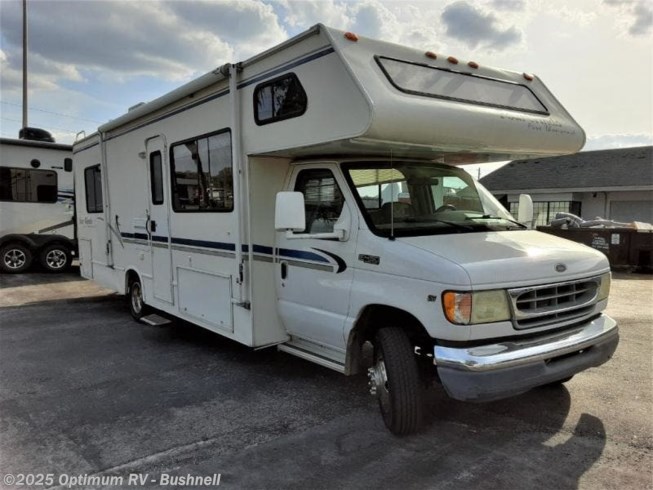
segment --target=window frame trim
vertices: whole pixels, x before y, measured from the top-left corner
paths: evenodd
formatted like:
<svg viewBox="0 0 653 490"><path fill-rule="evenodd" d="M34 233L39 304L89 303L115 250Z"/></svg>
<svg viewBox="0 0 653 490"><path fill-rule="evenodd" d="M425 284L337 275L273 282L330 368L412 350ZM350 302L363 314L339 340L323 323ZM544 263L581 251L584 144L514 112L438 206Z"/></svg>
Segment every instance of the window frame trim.
<svg viewBox="0 0 653 490"><path fill-rule="evenodd" d="M234 148L231 128L227 127L213 132L206 133L181 140L171 143L169 147L169 156L170 194L171 208L174 213L233 213L237 202L233 201L231 209L188 210L178 209L175 206L175 187L176 183L175 170L175 165L173 151L175 147L193 141L195 141L224 133L229 133L229 142L231 153L232 185L232 193L235 187L233 178L234 170Z"/></svg>
<svg viewBox="0 0 653 490"><path fill-rule="evenodd" d="M547 107L528 86L515 82L451 69L442 67L437 67L422 63L404 60L386 56L375 55L374 58L379 67L392 86L401 92L408 94L474 105L501 109L549 117L551 114ZM404 88L396 83L383 65L382 60L384 59L439 71L447 72L478 79L488 80L505 84L519 86L527 90L545 110L541 111L519 108L486 102L482 102L466 99L435 94Z"/></svg>
<svg viewBox="0 0 653 490"><path fill-rule="evenodd" d="M31 204L55 204L58 202L59 188L59 176L57 171L55 170L40 169L23 167L14 167L2 165L0 167L5 169L12 170L20 170L30 172L50 172L54 173L55 177L55 182L56 194L54 200L46 200L42 201L38 200L16 200L0 199L0 202L9 202Z"/></svg>
<svg viewBox="0 0 653 490"><path fill-rule="evenodd" d="M308 106L308 95L299 78L295 72L288 72L284 74L256 85L252 96L253 104L253 109L254 119L257 126L262 126L289 119L300 117L306 113ZM301 112L278 117L274 116L268 119L262 120L259 117L257 106L257 94L266 87L272 85L277 82L286 78L294 78L303 92L305 99L305 104L304 104Z"/></svg>

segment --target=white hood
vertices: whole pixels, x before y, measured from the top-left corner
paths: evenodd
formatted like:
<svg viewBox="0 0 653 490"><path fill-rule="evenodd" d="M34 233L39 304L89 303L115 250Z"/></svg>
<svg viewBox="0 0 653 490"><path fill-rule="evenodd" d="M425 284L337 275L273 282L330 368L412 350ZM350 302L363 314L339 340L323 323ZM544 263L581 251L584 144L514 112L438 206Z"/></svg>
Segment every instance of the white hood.
<svg viewBox="0 0 653 490"><path fill-rule="evenodd" d="M541 232L524 230L516 231L472 233L399 238L397 240L429 252L458 264L468 273L473 286L512 287L542 283L563 281L600 273L609 270L609 263L604 254L584 245ZM567 269L563 272L557 271L561 263Z"/></svg>

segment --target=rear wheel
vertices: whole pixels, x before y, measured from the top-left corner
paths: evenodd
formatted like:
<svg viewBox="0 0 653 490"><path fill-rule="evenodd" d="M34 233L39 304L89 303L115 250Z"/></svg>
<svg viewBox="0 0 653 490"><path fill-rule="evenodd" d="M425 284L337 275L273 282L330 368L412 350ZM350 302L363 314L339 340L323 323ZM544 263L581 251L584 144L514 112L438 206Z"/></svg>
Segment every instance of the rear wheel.
<svg viewBox="0 0 653 490"><path fill-rule="evenodd" d="M385 425L394 435L406 435L417 431L421 422L423 406L423 388L420 378L418 365L411 343L406 334L401 328L393 327L384 327L378 331L375 339L374 364L369 370L370 386L371 393L377 397Z"/></svg>
<svg viewBox="0 0 653 490"><path fill-rule="evenodd" d="M33 260L33 256L29 248L22 244L18 243L10 243L3 246L0 250L0 268L3 272L10 273L19 273L23 272L29 268Z"/></svg>
<svg viewBox="0 0 653 490"><path fill-rule="evenodd" d="M136 277L130 281L129 286L128 297L130 313L135 320L139 320L147 314L147 306L144 301L143 296L143 292L140 278Z"/></svg>
<svg viewBox="0 0 653 490"><path fill-rule="evenodd" d="M70 250L65 245L59 244L52 244L45 247L40 254L40 263L48 272L61 272L66 270L71 264L71 257Z"/></svg>

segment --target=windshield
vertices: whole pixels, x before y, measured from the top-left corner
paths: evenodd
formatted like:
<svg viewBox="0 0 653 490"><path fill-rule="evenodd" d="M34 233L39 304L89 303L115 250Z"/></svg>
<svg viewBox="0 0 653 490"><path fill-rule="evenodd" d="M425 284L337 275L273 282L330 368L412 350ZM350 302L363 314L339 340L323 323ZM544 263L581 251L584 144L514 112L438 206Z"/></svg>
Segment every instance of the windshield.
<svg viewBox="0 0 653 490"><path fill-rule="evenodd" d="M423 235L523 229L492 195L480 185L465 170L429 162L394 162L382 161L347 164L342 165L348 180L356 196L362 212L371 230L380 236L416 236Z"/></svg>

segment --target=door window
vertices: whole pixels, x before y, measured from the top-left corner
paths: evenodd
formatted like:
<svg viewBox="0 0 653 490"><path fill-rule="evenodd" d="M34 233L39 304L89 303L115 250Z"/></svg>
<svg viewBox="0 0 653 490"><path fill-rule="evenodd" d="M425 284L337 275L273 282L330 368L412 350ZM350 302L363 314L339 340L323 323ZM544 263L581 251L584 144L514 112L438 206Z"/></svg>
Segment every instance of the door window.
<svg viewBox="0 0 653 490"><path fill-rule="evenodd" d="M324 169L301 170L296 180L295 191L303 193L305 202L306 226L304 233L328 233L334 231L334 226L340 215L344 204L344 198L332 172Z"/></svg>

